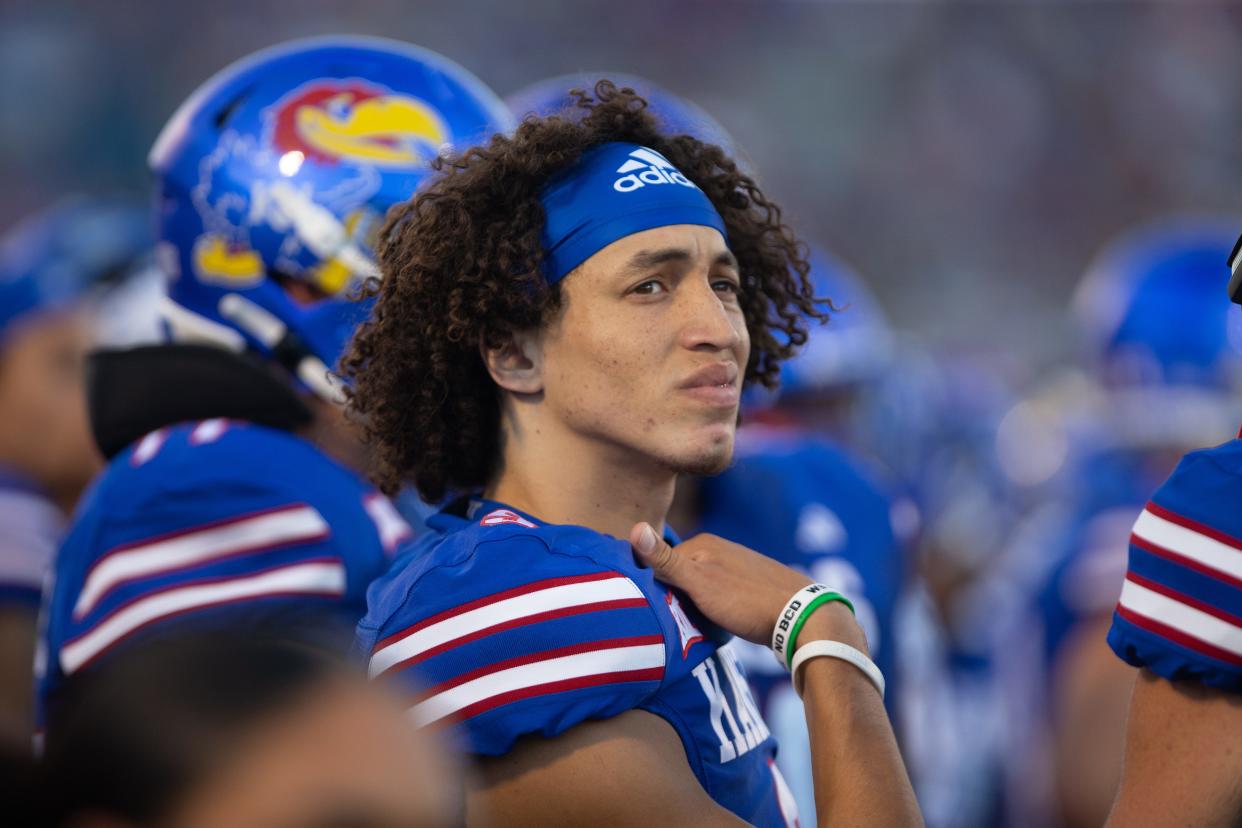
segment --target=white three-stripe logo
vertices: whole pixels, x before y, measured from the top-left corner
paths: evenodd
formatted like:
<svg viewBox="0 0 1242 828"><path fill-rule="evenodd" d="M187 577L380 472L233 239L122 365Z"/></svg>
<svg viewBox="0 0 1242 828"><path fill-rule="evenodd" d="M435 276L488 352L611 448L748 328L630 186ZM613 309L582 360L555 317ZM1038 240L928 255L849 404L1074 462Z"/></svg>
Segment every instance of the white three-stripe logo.
<svg viewBox="0 0 1242 828"><path fill-rule="evenodd" d="M669 161L657 152L646 148L639 148L629 153L629 157L615 172L623 174L614 181L613 187L617 192L626 193L641 189L648 185L675 184L693 188L697 186L692 182Z"/></svg>

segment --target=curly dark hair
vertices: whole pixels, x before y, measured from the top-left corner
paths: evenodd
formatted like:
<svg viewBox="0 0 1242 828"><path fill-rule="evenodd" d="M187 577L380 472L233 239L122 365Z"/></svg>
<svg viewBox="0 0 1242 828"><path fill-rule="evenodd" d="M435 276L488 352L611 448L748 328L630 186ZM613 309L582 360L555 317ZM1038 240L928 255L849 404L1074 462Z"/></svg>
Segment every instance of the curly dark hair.
<svg viewBox="0 0 1242 828"><path fill-rule="evenodd" d="M541 233L545 219L539 193L552 176L576 163L585 151L608 142L631 142L657 150L703 190L723 218L742 279L741 303L752 344L744 381L775 386L780 362L806 341L805 317L827 320L828 312L813 295L806 248L783 221L781 211L719 146L704 143L689 135L662 135L644 99L631 90L601 79L591 93L573 89L575 104L557 117L527 117L512 135L494 135L487 144L436 159L439 177L407 203L394 207L381 234L378 255L382 277L371 281L365 292L378 298L373 313L357 333L340 369L352 383L348 401L376 452L376 482L389 494L411 479L425 500L437 501L450 490L465 492L485 486L496 472L500 458L500 395L480 356L480 344L498 345L510 332L538 327L560 309L559 285L548 286L542 273Z"/></svg>

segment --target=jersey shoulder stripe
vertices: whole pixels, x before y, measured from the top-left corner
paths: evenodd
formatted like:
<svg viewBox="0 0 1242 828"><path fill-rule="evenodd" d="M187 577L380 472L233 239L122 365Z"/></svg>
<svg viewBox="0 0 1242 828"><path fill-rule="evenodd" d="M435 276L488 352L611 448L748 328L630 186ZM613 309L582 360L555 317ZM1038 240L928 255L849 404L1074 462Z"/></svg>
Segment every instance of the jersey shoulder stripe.
<svg viewBox="0 0 1242 828"><path fill-rule="evenodd" d="M1242 585L1242 541L1216 529L1181 516L1153 502L1148 504L1136 522L1133 531L1134 542L1154 553L1178 559L1184 564L1215 577L1221 577L1235 584Z"/></svg>
<svg viewBox="0 0 1242 828"><path fill-rule="evenodd" d="M492 663L460 675L431 689L411 709L411 716L420 725L427 725L449 716L466 719L513 701L569 690L634 681L660 681L664 676L665 650L663 636L657 634L598 640L540 651Z"/></svg>
<svg viewBox="0 0 1242 828"><path fill-rule="evenodd" d="M639 607L647 605L642 592L630 579L619 573L605 571L542 579L479 598L420 621L382 640L375 647L369 667L372 677L419 663L452 647L461 645L485 636L550 619L623 607Z"/></svg>
<svg viewBox="0 0 1242 828"><path fill-rule="evenodd" d="M1162 634L1181 645L1214 658L1242 666L1242 620L1193 597L1176 591L1131 572L1125 580L1117 611L1129 621L1154 633Z"/></svg>
<svg viewBox="0 0 1242 828"><path fill-rule="evenodd" d="M578 527L527 526L514 520L482 522L475 518L420 544L417 554L406 555L368 591L368 614L359 625L359 647L368 657L369 675L398 678L412 688L411 717L423 724L445 720L461 723L473 753L503 755L523 733L555 735L586 719L609 717L639 706L662 687L669 658L682 659L683 652L668 605L652 577L634 564L628 544Z"/></svg>
<svg viewBox="0 0 1242 828"><path fill-rule="evenodd" d="M233 516L170 532L140 541L123 544L104 553L89 567L74 609L74 620L79 620L93 610L103 598L120 585L139 579L168 574L198 565L243 555L268 551L289 545L325 540L331 535L330 527L317 510L305 503L296 503Z"/></svg>
<svg viewBox="0 0 1242 828"><path fill-rule="evenodd" d="M1128 568L1108 638L1110 646L1128 663L1147 668L1168 679L1193 678L1221 688L1242 690L1242 508L1242 457L1237 440L1223 446L1188 454L1140 515L1131 533Z"/></svg>
<svg viewBox="0 0 1242 828"><path fill-rule="evenodd" d="M157 621L165 621L186 613L235 602L272 598L315 596L338 597L345 591L345 570L340 560L334 557L302 561L234 577L214 577L177 585L171 588L146 594L117 608L83 633L65 643L60 652L60 664L65 673L70 674L82 668L131 635Z"/></svg>

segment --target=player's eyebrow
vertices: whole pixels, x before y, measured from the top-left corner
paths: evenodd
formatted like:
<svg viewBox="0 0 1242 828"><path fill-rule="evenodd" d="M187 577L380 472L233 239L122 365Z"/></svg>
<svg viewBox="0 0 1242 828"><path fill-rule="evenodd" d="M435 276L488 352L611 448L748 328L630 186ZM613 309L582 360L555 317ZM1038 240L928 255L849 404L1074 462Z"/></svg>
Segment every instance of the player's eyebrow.
<svg viewBox="0 0 1242 828"><path fill-rule="evenodd" d="M689 261L692 257L688 249L677 247L668 247L653 250L642 251L634 255L627 264L625 269L626 273L651 269L671 261ZM729 250L724 250L716 256L713 262L714 266L722 265L735 269L739 267L736 257Z"/></svg>

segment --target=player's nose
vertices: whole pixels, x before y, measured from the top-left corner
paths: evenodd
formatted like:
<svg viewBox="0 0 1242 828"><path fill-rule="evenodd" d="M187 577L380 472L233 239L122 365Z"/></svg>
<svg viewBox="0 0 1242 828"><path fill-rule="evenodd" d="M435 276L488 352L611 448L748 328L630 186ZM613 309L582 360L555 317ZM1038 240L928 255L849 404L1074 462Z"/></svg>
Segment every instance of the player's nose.
<svg viewBox="0 0 1242 828"><path fill-rule="evenodd" d="M687 280L684 286L681 344L690 350L712 350L717 351L736 350L742 343L744 336L744 320L740 312L732 309L726 303L726 299L714 288L708 273L704 273Z"/></svg>

